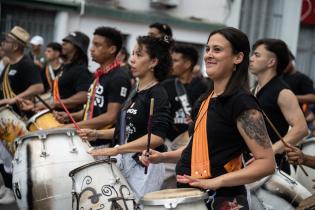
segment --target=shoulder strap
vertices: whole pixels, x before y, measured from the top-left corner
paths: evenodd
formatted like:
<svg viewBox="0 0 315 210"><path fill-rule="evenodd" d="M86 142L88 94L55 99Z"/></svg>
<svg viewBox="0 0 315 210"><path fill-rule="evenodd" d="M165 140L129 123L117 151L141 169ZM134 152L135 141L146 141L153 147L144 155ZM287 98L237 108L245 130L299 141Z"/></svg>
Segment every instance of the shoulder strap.
<svg viewBox="0 0 315 210"><path fill-rule="evenodd" d="M5 99L14 98L16 95L13 91L11 87L10 81L9 79L9 75L10 65L8 64L5 70L3 79L2 86L3 96Z"/></svg>

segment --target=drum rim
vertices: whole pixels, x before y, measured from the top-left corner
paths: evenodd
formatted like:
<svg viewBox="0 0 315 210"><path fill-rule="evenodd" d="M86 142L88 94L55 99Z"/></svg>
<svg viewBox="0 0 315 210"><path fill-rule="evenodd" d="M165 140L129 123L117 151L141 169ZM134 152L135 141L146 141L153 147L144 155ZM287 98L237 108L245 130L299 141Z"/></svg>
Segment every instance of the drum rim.
<svg viewBox="0 0 315 210"><path fill-rule="evenodd" d="M40 137L44 135L59 134L68 132L72 132L76 134L76 129L74 128L51 128L53 129L48 129L35 131L19 137L15 140L18 144L22 141L22 142L28 138L33 137Z"/></svg>
<svg viewBox="0 0 315 210"><path fill-rule="evenodd" d="M142 198L141 197L140 203L144 205L155 206L165 206L165 204L167 204L174 203L178 205L178 204L182 204L205 200L205 199L209 198L209 195L205 192L200 196L201 195L197 196L197 195L185 197L174 198L166 199L150 200L146 200ZM174 206L173 208L175 208Z"/></svg>
<svg viewBox="0 0 315 210"><path fill-rule="evenodd" d="M9 109L17 118L18 119L24 122L25 125L25 121L23 121L21 116L16 113L12 107L13 106L11 106L7 104L3 106L0 106L0 112L6 109Z"/></svg>
<svg viewBox="0 0 315 210"><path fill-rule="evenodd" d="M32 116L27 122L26 124L27 128L28 128L30 124L36 121L36 118L40 116L49 112L51 111L49 109L45 109L41 111Z"/></svg>
<svg viewBox="0 0 315 210"><path fill-rule="evenodd" d="M94 161L83 165L78 167L74 169L69 172L69 177L71 177L75 176L75 174L82 170L90 167L96 165L104 163L108 163L107 164L114 162L112 163L116 163L117 161L117 159L115 158L106 158L108 159Z"/></svg>

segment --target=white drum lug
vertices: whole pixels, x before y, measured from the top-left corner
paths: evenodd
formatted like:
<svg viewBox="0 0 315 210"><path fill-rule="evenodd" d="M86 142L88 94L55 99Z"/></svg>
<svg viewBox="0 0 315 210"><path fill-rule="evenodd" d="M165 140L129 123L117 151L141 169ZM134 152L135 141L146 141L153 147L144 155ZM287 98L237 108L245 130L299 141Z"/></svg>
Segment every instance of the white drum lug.
<svg viewBox="0 0 315 210"><path fill-rule="evenodd" d="M49 156L49 155L46 150L46 147L44 141L45 139L46 141L47 135L44 133L40 134L39 133L38 139L39 137L39 141L40 139L42 144L42 149L40 157L41 157L45 158Z"/></svg>
<svg viewBox="0 0 315 210"><path fill-rule="evenodd" d="M20 140L15 143L17 144L16 147L17 149L16 150L14 159L13 161L12 159L12 164L14 160L17 165L18 164L22 161L20 160L19 159L19 155L21 148L22 140L21 142Z"/></svg>
<svg viewBox="0 0 315 210"><path fill-rule="evenodd" d="M164 204L164 207L168 209L175 209L177 207L178 203L179 202L168 202Z"/></svg>

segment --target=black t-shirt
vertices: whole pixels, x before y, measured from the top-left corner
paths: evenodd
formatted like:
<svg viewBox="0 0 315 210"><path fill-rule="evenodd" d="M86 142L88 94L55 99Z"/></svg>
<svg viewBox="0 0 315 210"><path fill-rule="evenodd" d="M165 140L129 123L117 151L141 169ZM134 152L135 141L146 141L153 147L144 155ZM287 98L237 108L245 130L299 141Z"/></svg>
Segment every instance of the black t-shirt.
<svg viewBox="0 0 315 210"><path fill-rule="evenodd" d="M50 64L47 64L41 71L41 78L44 85L45 92L49 91L50 89L48 82L47 74L46 71L48 67L49 69L48 65ZM55 77L62 71L63 67L62 64L60 67L56 69L52 69L53 72ZM49 71L48 70L48 74L51 79L51 77Z"/></svg>
<svg viewBox="0 0 315 210"><path fill-rule="evenodd" d="M170 140L172 140L182 133L188 129L188 125L185 121L186 116L181 102L176 91L175 82L175 78L171 78L162 82L163 87L165 88L168 94L169 99L171 106L171 116L173 120L173 124L168 131L167 136ZM186 94L181 96L181 100L185 103L185 108L191 115L191 111L194 104L201 95L209 90L209 85L208 81L204 78L197 77L192 80L189 84L185 84L183 85L186 91Z"/></svg>
<svg viewBox="0 0 315 210"><path fill-rule="evenodd" d="M152 129L151 133L165 139L167 130L171 123L170 112L170 106L167 94L164 88L159 84L147 89L136 93L129 103L130 105L126 110L126 138L127 142L133 141L147 134L148 132L147 130L148 124L150 105L150 99L154 97L154 107L152 121ZM120 122L119 121L116 123L115 136L115 141L118 142L119 136L119 126Z"/></svg>
<svg viewBox="0 0 315 210"><path fill-rule="evenodd" d="M74 95L78 92L83 91L88 91L89 88L92 81L92 73L88 71L87 67L83 65L76 64L72 63L73 64L65 64L63 70L60 75L61 75L58 81L59 90L60 98L62 99L66 99ZM79 107L76 109L71 110L74 111L81 109L83 107Z"/></svg>
<svg viewBox="0 0 315 210"><path fill-rule="evenodd" d="M11 87L13 92L17 95L23 92L32 85L42 83L39 69L33 62L33 61L24 56L19 62L10 66L10 69L8 74ZM3 93L1 90L1 98L3 98ZM4 74L3 72L1 79L2 82ZM2 91L2 87L1 85L1 89Z"/></svg>
<svg viewBox="0 0 315 210"><path fill-rule="evenodd" d="M208 109L207 124L207 130L208 148L210 161L211 173L212 177L216 177L227 173L224 167L225 164L239 156L247 149L246 143L237 129L237 119L245 110L254 109L260 110L254 98L250 93L240 90L236 90L231 96L221 97L211 99ZM193 138L183 152L181 157L176 166L176 174L184 174L191 175L191 165L192 145L194 140ZM217 195L226 196L232 196L236 194L241 194L246 192L244 186L239 186L235 187L222 188L217 191ZM194 118L196 119L199 108L201 104L200 100L196 105L196 109L194 109L193 114ZM179 184L179 188L184 185Z"/></svg>
<svg viewBox="0 0 315 210"><path fill-rule="evenodd" d="M102 114L107 112L107 109L108 103L118 103L123 104L127 97L130 89L131 88L130 79L127 73L124 69L120 68L116 68L109 72L108 74L104 75L99 78L99 84L96 89L96 93L95 97L94 106L93 117L96 117ZM90 95L92 86L91 84L88 95Z"/></svg>
<svg viewBox="0 0 315 210"><path fill-rule="evenodd" d="M289 89L289 88L285 82L279 77L275 77L271 80L264 86L261 89L256 95L257 100L258 100L262 109L271 121L275 126L281 135L284 136L288 131L289 125L286 120L282 113L282 112L277 102L280 92L285 89ZM268 133L272 142L273 143L277 142L279 139L275 132L272 130L271 126L267 123L267 127Z"/></svg>

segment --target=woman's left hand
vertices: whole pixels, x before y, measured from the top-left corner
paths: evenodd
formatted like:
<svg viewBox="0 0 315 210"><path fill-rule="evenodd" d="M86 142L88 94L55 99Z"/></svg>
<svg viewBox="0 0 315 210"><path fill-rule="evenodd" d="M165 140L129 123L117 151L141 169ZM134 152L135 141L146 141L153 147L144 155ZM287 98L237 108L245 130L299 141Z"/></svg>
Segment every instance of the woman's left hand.
<svg viewBox="0 0 315 210"><path fill-rule="evenodd" d="M95 149L88 152L90 154L93 156L115 156L119 154L118 152L118 148L116 147L112 147L114 148L109 148Z"/></svg>
<svg viewBox="0 0 315 210"><path fill-rule="evenodd" d="M200 179L194 178L190 176L186 175L178 175L176 176L177 182L181 183L188 184L193 187L195 187L203 189L208 189L215 190L221 187L221 185L218 178L206 179Z"/></svg>

